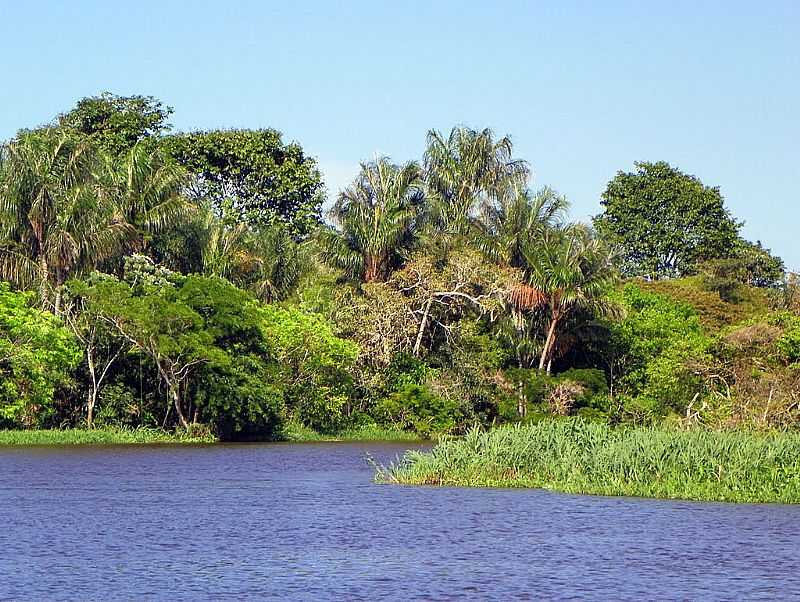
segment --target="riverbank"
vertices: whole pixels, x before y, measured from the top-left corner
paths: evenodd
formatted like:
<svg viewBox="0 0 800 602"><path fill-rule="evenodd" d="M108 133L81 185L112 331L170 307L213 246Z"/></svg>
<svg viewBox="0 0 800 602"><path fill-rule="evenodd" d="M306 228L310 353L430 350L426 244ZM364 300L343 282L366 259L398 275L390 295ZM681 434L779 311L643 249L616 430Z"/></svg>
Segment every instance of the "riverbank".
<svg viewBox="0 0 800 602"><path fill-rule="evenodd" d="M284 428L281 440L291 442L335 442L339 441L390 442L412 442L422 440L417 434L403 430L384 427L377 425L368 425L326 434L318 432L298 423L290 422Z"/></svg>
<svg viewBox="0 0 800 602"><path fill-rule="evenodd" d="M743 432L674 431L650 428L612 427L576 419L543 421L535 424L502 426L487 432L473 431L463 438L442 441L428 452L408 451L399 464L379 469L376 480L401 484L482 487L524 487L549 489L567 493L755 503L800 503L800 434L763 434Z"/></svg>
<svg viewBox="0 0 800 602"><path fill-rule="evenodd" d="M165 443L172 444L205 444L218 442L218 438L207 432L191 432L183 430L169 431L152 428L139 428L133 429L104 427L92 429L0 430L0 446L98 445L155 444ZM297 423L289 422L276 441L293 442L317 442L360 441L369 442L420 441L419 435L400 430L369 425L328 434L321 433Z"/></svg>
<svg viewBox="0 0 800 602"><path fill-rule="evenodd" d="M211 434L195 434L185 431L169 431L153 428L137 428L133 429L104 427L93 429L53 429L31 430L0 430L0 446L97 445L144 444L170 443L190 444L213 443L218 440Z"/></svg>

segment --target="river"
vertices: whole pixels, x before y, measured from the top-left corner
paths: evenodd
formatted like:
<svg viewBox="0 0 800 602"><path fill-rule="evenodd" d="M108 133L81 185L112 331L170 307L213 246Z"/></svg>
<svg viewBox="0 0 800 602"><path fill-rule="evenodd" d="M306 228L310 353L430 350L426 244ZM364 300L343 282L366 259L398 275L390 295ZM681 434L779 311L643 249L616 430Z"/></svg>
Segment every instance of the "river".
<svg viewBox="0 0 800 602"><path fill-rule="evenodd" d="M397 457L409 444L267 444L194 446L0 448L0 600L281 600L626 599L800 599L800 507L715 504L564 495L538 490L463 489L375 485L367 454L382 463Z"/></svg>

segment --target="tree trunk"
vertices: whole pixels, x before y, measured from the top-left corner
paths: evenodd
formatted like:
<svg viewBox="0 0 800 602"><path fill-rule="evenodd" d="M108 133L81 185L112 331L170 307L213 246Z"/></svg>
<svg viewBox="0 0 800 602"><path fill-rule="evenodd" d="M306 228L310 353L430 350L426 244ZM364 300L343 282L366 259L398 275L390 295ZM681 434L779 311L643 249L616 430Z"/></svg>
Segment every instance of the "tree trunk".
<svg viewBox="0 0 800 602"><path fill-rule="evenodd" d="M93 354L90 347L87 347L86 355L87 357L87 363L92 382L87 409L87 426L90 430L93 425L93 416L97 393L97 388L96 373Z"/></svg>
<svg viewBox="0 0 800 602"><path fill-rule="evenodd" d="M87 414L87 427L92 430L93 427L93 417L94 409L96 402L96 391L94 387L93 387L90 394L90 398L88 403Z"/></svg>
<svg viewBox="0 0 800 602"><path fill-rule="evenodd" d="M383 280L382 268L381 264L380 257L373 255L367 255L365 258L365 274L364 276L365 282L369 283Z"/></svg>
<svg viewBox="0 0 800 602"><path fill-rule="evenodd" d="M426 329L429 312L431 306L433 301L433 297L430 297L425 306L425 308L418 332L413 351L413 355L418 356L425 329Z"/></svg>
<svg viewBox="0 0 800 602"><path fill-rule="evenodd" d="M559 318L558 314L554 314L551 320L543 349L540 358L538 370L541 371L547 367L547 372L549 375L551 366L549 363L551 351L555 341L555 333Z"/></svg>
<svg viewBox="0 0 800 602"><path fill-rule="evenodd" d="M42 304L46 309L49 302L47 291L49 276L49 267L45 257L42 253L39 260L40 272L40 295Z"/></svg>
<svg viewBox="0 0 800 602"><path fill-rule="evenodd" d="M189 424L184 415L181 406L180 394L178 386L171 383L169 383L169 391L174 403L174 406L181 425L188 430Z"/></svg>
<svg viewBox="0 0 800 602"><path fill-rule="evenodd" d="M55 293L54 308L54 314L58 317L60 316L61 310L62 291L60 285L56 285Z"/></svg>

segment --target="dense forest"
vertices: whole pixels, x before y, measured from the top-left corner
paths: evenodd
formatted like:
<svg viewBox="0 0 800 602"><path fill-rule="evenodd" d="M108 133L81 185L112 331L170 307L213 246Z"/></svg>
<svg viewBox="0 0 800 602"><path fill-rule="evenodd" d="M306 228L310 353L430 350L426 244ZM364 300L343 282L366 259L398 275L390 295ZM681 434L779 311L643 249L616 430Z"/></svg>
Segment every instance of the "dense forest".
<svg viewBox="0 0 800 602"><path fill-rule="evenodd" d="M143 427L205 431L223 439L280 438L289 423L326 433L364 425L384 425L421 434L462 433L472 427L571 415L605 423L662 424L680 427L786 429L800 422L800 290L797 279L764 245L741 238L741 223L726 209L721 191L665 162L642 162L616 174L603 192L600 212L589 225L570 221L568 200L553 189L532 187L532 166L515 156L510 138L464 127L429 132L423 157L399 164L384 156L362 164L358 177L323 211L326 191L313 157L273 129L172 132L171 109L153 97L105 95L87 98L40 127L21 130L0 149L0 429Z"/></svg>

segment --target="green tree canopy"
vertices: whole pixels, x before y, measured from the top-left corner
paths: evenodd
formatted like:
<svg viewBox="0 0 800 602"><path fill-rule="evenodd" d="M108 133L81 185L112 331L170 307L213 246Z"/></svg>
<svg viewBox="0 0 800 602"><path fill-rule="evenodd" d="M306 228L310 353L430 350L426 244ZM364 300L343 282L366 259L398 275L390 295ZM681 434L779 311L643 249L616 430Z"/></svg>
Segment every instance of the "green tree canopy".
<svg viewBox="0 0 800 602"><path fill-rule="evenodd" d="M623 273L629 276L647 276L653 278L678 277L695 273L702 261L729 256L738 238L739 224L725 207L723 198L718 188L705 186L698 178L683 173L665 162L638 162L635 172L620 172L611 180L602 196L603 213L595 217L594 224L600 234L610 243L619 247Z"/></svg>
<svg viewBox="0 0 800 602"><path fill-rule="evenodd" d="M165 132L171 128L167 121L173 110L154 97L138 95L128 96L120 96L105 92L97 96L82 98L74 108L58 117L59 126L86 136L114 157L121 156L131 149L137 142L144 141L154 142Z"/></svg>
<svg viewBox="0 0 800 602"><path fill-rule="evenodd" d="M254 130L216 130L172 135L164 138L163 145L168 154L190 173L189 195L197 200L208 199L219 214L257 227L283 221L295 236L306 236L319 222L322 198L321 177L314 160L306 155L298 143L283 143L280 133L272 129Z"/></svg>

